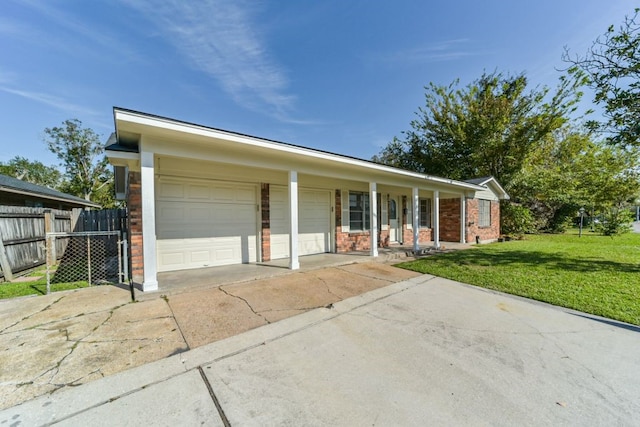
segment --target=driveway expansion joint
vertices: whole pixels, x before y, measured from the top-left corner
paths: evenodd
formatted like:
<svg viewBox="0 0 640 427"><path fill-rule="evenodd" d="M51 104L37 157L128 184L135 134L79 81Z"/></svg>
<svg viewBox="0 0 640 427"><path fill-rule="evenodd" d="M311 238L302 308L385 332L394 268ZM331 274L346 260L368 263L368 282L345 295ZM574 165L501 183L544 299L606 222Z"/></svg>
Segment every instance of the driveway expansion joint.
<svg viewBox="0 0 640 427"><path fill-rule="evenodd" d="M201 366L198 366L197 370L198 370L211 398L225 427L230 427L231 425L217 397L214 392L212 387L208 379Z"/></svg>

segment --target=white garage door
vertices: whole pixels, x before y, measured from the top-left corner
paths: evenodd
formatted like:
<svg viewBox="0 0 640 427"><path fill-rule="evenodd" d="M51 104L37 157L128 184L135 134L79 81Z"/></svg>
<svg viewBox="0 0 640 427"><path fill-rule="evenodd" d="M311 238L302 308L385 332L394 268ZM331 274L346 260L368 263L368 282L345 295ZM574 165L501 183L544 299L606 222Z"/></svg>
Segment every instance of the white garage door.
<svg viewBox="0 0 640 427"><path fill-rule="evenodd" d="M158 259L158 272L166 271L251 262L255 262L257 258L257 221L256 186L248 184L239 184L177 178L160 177L156 189L156 224Z"/></svg>
<svg viewBox="0 0 640 427"><path fill-rule="evenodd" d="M299 219L299 235L298 242L300 255L305 255L330 252L331 204L331 192L327 190L321 190L299 189L299 209L298 213ZM270 186L270 199L271 258L276 259L289 257L289 233L288 196L286 187Z"/></svg>

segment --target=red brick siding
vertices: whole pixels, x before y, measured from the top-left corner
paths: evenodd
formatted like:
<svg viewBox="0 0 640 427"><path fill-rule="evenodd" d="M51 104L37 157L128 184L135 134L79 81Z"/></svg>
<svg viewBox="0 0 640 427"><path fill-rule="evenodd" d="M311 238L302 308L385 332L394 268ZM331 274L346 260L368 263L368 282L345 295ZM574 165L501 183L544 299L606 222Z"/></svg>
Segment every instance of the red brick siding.
<svg viewBox="0 0 640 427"><path fill-rule="evenodd" d="M352 251L362 251L371 249L371 240L369 231L359 232L342 232L342 209L341 190L335 190L335 238L336 252L341 253ZM378 238L378 247L386 247L389 243L389 233L387 229L383 231L379 231Z"/></svg>
<svg viewBox="0 0 640 427"><path fill-rule="evenodd" d="M133 172L129 171L129 188L127 202L128 212L129 243L131 254L131 269L134 282L142 283L144 275L143 240L142 229L142 210L141 187L141 176L139 172Z"/></svg>
<svg viewBox="0 0 640 427"><path fill-rule="evenodd" d="M262 261L271 261L270 246L270 214L269 193L270 189L268 183L262 183L261 186L261 247Z"/></svg>
<svg viewBox="0 0 640 427"><path fill-rule="evenodd" d="M478 199L468 199L466 208L467 214L467 242L472 243L476 241L476 236L478 236L480 241L489 241L498 239L500 235L500 201L491 201L490 212L491 210L491 223L490 227L479 227L478 224L479 216L478 218L479 208Z"/></svg>
<svg viewBox="0 0 640 427"><path fill-rule="evenodd" d="M390 242L389 237L389 231L388 229L386 230L381 230L379 233L379 247L388 247Z"/></svg>
<svg viewBox="0 0 640 427"><path fill-rule="evenodd" d="M404 214L408 212L408 208L407 197L403 195L401 205L401 209L399 215L403 216L402 217L402 241L403 245L412 245L414 240L413 237L413 229L408 227L407 218L411 213ZM432 241L432 228L419 228L419 244L423 244L423 245Z"/></svg>
<svg viewBox="0 0 640 427"><path fill-rule="evenodd" d="M439 213L440 241L456 242L460 242L460 230L461 226L460 221L460 198L454 198L450 199L440 199Z"/></svg>
<svg viewBox="0 0 640 427"><path fill-rule="evenodd" d="M428 228L419 228L419 244L423 245L432 242L432 229ZM403 245L413 245L413 229L409 229L405 223L403 226Z"/></svg>

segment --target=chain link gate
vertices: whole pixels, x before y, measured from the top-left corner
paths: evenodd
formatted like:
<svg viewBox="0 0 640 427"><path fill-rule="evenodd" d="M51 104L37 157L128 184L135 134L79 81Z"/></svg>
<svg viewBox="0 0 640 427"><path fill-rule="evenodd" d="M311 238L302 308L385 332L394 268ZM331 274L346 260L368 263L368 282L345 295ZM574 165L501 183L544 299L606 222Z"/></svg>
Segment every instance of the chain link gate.
<svg viewBox="0 0 640 427"><path fill-rule="evenodd" d="M125 283L128 277L128 251L126 238L121 238L121 231L89 231L87 232L54 232L46 233L46 262L47 294L50 294L50 285L58 283L86 282L90 285L112 283Z"/></svg>

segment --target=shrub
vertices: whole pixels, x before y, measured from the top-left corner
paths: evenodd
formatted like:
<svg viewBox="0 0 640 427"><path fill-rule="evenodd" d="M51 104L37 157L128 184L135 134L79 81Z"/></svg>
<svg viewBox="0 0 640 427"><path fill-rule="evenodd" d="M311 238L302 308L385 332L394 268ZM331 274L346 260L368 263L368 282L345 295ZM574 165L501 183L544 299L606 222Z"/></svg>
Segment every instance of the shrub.
<svg viewBox="0 0 640 427"><path fill-rule="evenodd" d="M632 212L626 209L613 208L603 215L603 220L596 225L598 231L607 236L613 236L623 234L629 232L634 218Z"/></svg>
<svg viewBox="0 0 640 427"><path fill-rule="evenodd" d="M535 220L531 212L528 208L521 205L509 202L505 202L501 204L501 229L503 234L520 235L527 233L532 233L536 231Z"/></svg>

